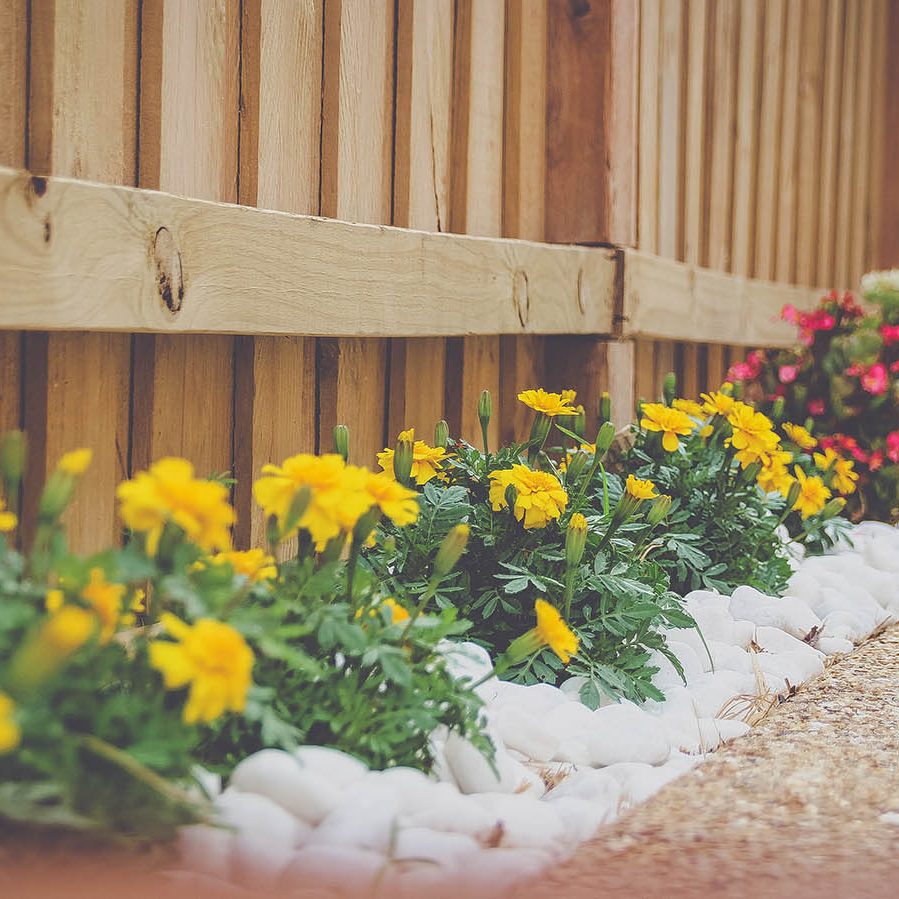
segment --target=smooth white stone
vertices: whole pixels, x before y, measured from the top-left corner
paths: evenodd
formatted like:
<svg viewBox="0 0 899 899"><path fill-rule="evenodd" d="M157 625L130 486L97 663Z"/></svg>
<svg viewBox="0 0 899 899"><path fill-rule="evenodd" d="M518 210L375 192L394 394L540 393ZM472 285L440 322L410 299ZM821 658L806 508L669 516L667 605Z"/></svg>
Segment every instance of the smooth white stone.
<svg viewBox="0 0 899 899"><path fill-rule="evenodd" d="M501 707L513 706L534 715L540 715L569 700L560 688L547 684L522 685L510 682L500 681L497 690L496 704Z"/></svg>
<svg viewBox="0 0 899 899"><path fill-rule="evenodd" d="M228 883L217 877L188 871L169 871L164 874L164 880L177 888L176 895L183 896L194 894L204 897L213 897L225 899L252 899L253 895L243 888L233 884Z"/></svg>
<svg viewBox="0 0 899 899"><path fill-rule="evenodd" d="M836 637L820 636L817 641L817 648L828 656L838 654L845 654L850 652L854 649L854 645L852 641L845 639Z"/></svg>
<svg viewBox="0 0 899 899"><path fill-rule="evenodd" d="M783 631L798 639L803 640L816 629L820 629L822 623L820 618L804 600L794 596L786 595L779 600L780 610L783 614Z"/></svg>
<svg viewBox="0 0 899 899"><path fill-rule="evenodd" d="M552 759L559 747L559 737L549 730L537 716L515 705L508 704L500 707L492 717L493 725L507 747L523 753L529 758L540 761L548 761ZM563 697L563 702L568 702Z"/></svg>
<svg viewBox="0 0 899 899"><path fill-rule="evenodd" d="M756 642L765 652L772 653L794 652L801 654L806 654L809 658L821 660L824 655L810 645L784 631L775 628L765 627L758 627L756 635Z"/></svg>
<svg viewBox="0 0 899 899"><path fill-rule="evenodd" d="M469 742L453 732L447 740L444 751L447 764L460 791L464 793L481 793L494 791L513 792L519 784L520 770L517 763L506 752L501 740L494 740L497 744L495 762L498 772L498 776L482 753Z"/></svg>
<svg viewBox="0 0 899 899"><path fill-rule="evenodd" d="M579 844L591 839L596 833L603 823L613 819L606 808L574 796L563 796L553 802L553 809L559 813L565 829L564 840L567 849L566 854L574 852Z"/></svg>
<svg viewBox="0 0 899 899"><path fill-rule="evenodd" d="M223 825L233 829L236 835L244 835L281 848L292 849L304 842L310 830L308 826L266 796L241 791L229 786L214 802L217 819Z"/></svg>
<svg viewBox="0 0 899 899"><path fill-rule="evenodd" d="M211 772L199 765L194 765L191 769L191 773L205 798L214 799L222 793L222 779L221 775Z"/></svg>
<svg viewBox="0 0 899 899"><path fill-rule="evenodd" d="M722 741L726 743L743 736L751 730L750 725L744 721L733 718L717 718L714 722Z"/></svg>
<svg viewBox="0 0 899 899"><path fill-rule="evenodd" d="M383 855L388 851L392 833L397 824L400 814L398 801L386 794L377 798L370 796L363 798L351 795L322 821L309 837L307 847L326 845L349 847L374 851Z"/></svg>
<svg viewBox="0 0 899 899"><path fill-rule="evenodd" d="M822 660L809 657L807 654L788 651L774 654L770 653L761 653L756 657L762 671L767 675L772 676L776 692L782 692L790 686L796 686L821 673L824 666Z"/></svg>
<svg viewBox="0 0 899 899"><path fill-rule="evenodd" d="M835 610L826 615L822 632L822 636L847 640L854 643L859 642L875 629L876 623L867 615L846 610Z"/></svg>
<svg viewBox="0 0 899 899"><path fill-rule="evenodd" d="M310 845L296 852L290 865L282 872L281 881L285 886L325 889L332 888L357 892L362 895L368 895L367 890L387 862L383 856L373 851L338 845Z"/></svg>
<svg viewBox="0 0 899 899"><path fill-rule="evenodd" d="M684 603L687 610L691 615L696 611L700 609L713 609L727 604L727 598L714 591L701 589L691 591L684 596Z"/></svg>
<svg viewBox="0 0 899 899"><path fill-rule="evenodd" d="M191 871L198 872L222 880L230 879L232 851L234 839L232 831L219 827L198 824L181 827L178 831L178 850L181 864Z"/></svg>
<svg viewBox="0 0 899 899"><path fill-rule="evenodd" d="M711 670L711 661L699 633L694 629L673 629L665 632L669 650L679 659L688 683L693 678L703 673Z"/></svg>
<svg viewBox="0 0 899 899"><path fill-rule="evenodd" d="M284 871L290 866L296 854L296 850L269 843L253 835L242 834L235 837L232 847L232 880L251 888L261 890L270 890L275 887Z"/></svg>
<svg viewBox="0 0 899 899"><path fill-rule="evenodd" d="M237 765L231 777L231 783L236 789L265 796L297 817L313 825L318 823L341 801L341 793L335 786L301 766L298 760L286 752L274 749L266 749L249 756Z"/></svg>
<svg viewBox="0 0 899 899"><path fill-rule="evenodd" d="M623 807L635 805L646 800L678 775L679 771L662 766L656 767L640 763L626 762L613 765L605 770L619 781L621 789L621 802Z"/></svg>
<svg viewBox="0 0 899 899"><path fill-rule="evenodd" d="M579 702L570 702L555 708L548 712L545 718L545 726L560 739L560 746L570 739L586 740L588 734L594 730L597 725L597 720L593 711Z"/></svg>
<svg viewBox="0 0 899 899"><path fill-rule="evenodd" d="M729 602L730 611L735 619L741 619L750 621L757 626L771 626L784 629L785 623L785 613L780 604L780 600L766 595L752 587L746 586L736 588Z"/></svg>
<svg viewBox="0 0 899 899"><path fill-rule="evenodd" d="M541 849L553 852L560 852L564 844L565 828L559 813L555 811L550 803L519 794L485 793L474 797L484 808L495 817L501 828L502 835L498 845L504 847Z"/></svg>
<svg viewBox="0 0 899 899"><path fill-rule="evenodd" d="M654 667L658 669L652 676L652 684L666 694L669 689L684 685L684 680L672 663L667 657L657 650L650 650L647 666Z"/></svg>
<svg viewBox="0 0 899 899"><path fill-rule="evenodd" d="M493 662L487 650L483 647L471 642L456 643L451 641L442 641L437 647L446 660L448 670L457 678L467 678L472 681L476 681L493 672ZM491 685L491 690L496 689L496 685Z"/></svg>
<svg viewBox="0 0 899 899"><path fill-rule="evenodd" d="M703 605L694 609L688 609L693 616L706 643L717 641L730 644L734 642L734 619L730 612L728 602L723 598L719 598L718 606ZM704 653L705 647L700 644L700 648Z"/></svg>
<svg viewBox="0 0 899 899"><path fill-rule="evenodd" d="M625 761L644 762L651 765L660 764L668 758L671 747L658 721L635 705L623 702L618 705L604 707L595 711L594 715L601 726L588 735L587 742L592 764L596 766L606 766Z"/></svg>
<svg viewBox="0 0 899 899"><path fill-rule="evenodd" d="M496 822L494 817L471 797L455 793L441 795L429 806L405 817L404 822L407 826L425 828L433 831L457 833L468 836L480 841L487 838L495 826Z"/></svg>
<svg viewBox="0 0 899 899"><path fill-rule="evenodd" d="M613 820L617 816L618 808L621 798L621 784L618 778L609 773L609 769L597 769L585 768L572 773L547 793L545 802L554 804L569 799L585 800L594 808L601 822Z"/></svg>
<svg viewBox="0 0 899 899"><path fill-rule="evenodd" d="M304 770L322 777L335 787L342 789L362 779L368 771L368 766L352 755L333 748L308 745L299 748L294 754Z"/></svg>
<svg viewBox="0 0 899 899"><path fill-rule="evenodd" d="M569 763L576 766L588 766L590 763L590 755L586 740L578 737L570 737L560 740L559 748L554 756L553 761L565 763Z"/></svg>
<svg viewBox="0 0 899 899"><path fill-rule="evenodd" d="M713 659L715 671L729 671L752 675L754 671L750 654L740 646L716 641L709 641L709 648Z"/></svg>
<svg viewBox="0 0 899 899"><path fill-rule="evenodd" d="M755 631L756 627L753 622L743 619L735 619L734 626L734 645L747 651L755 638Z"/></svg>
<svg viewBox="0 0 899 899"><path fill-rule="evenodd" d="M757 694L755 674L721 670L707 675L701 680L695 681L687 687L693 699L697 718L714 718L731 704L734 697Z"/></svg>
<svg viewBox="0 0 899 899"><path fill-rule="evenodd" d="M479 844L471 837L456 833L435 831L420 827L402 828L397 835L396 842L390 857L395 860L422 860L452 867L462 864L467 857L479 851Z"/></svg>
<svg viewBox="0 0 899 899"><path fill-rule="evenodd" d="M391 798L395 801L401 814L412 814L430 806L441 796L458 794L452 786L445 783L440 783L416 769L405 767L395 767L380 771L370 771L346 794L356 799L370 799L375 800L382 796Z"/></svg>

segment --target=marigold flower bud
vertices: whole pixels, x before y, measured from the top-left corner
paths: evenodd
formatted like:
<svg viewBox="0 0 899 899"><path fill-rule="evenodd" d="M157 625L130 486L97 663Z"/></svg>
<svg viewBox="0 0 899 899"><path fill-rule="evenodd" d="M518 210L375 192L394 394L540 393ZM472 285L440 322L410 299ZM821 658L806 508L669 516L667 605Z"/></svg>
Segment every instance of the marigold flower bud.
<svg viewBox="0 0 899 899"><path fill-rule="evenodd" d="M437 422L435 429L435 447L446 448L449 438L449 428L447 422L442 419Z"/></svg>
<svg viewBox="0 0 899 899"><path fill-rule="evenodd" d="M514 510L517 502L518 492L514 484L509 484L504 492L504 497L506 504L509 509Z"/></svg>
<svg viewBox="0 0 899 899"><path fill-rule="evenodd" d="M801 485L798 481L794 480L790 486L789 490L786 497L786 508L792 510L800 496L801 490Z"/></svg>
<svg viewBox="0 0 899 899"><path fill-rule="evenodd" d="M570 460L568 461L565 473L565 481L568 488L577 483L590 458L589 454L583 451L577 451L571 455Z"/></svg>
<svg viewBox="0 0 899 899"><path fill-rule="evenodd" d="M13 430L4 434L0 446L0 470L8 491L13 483L17 484L21 480L24 470L27 444L23 431Z"/></svg>
<svg viewBox="0 0 899 899"><path fill-rule="evenodd" d="M669 372L664 376L663 383L663 398L666 405L671 406L677 394L677 382L675 372Z"/></svg>
<svg viewBox="0 0 899 899"><path fill-rule="evenodd" d="M397 481L404 486L410 485L412 467L414 460L414 434L408 431L400 434L397 441L393 461L394 474Z"/></svg>
<svg viewBox="0 0 899 899"><path fill-rule="evenodd" d="M730 382L724 382L721 386L719 392L727 396L734 396L734 385Z"/></svg>
<svg viewBox="0 0 899 899"><path fill-rule="evenodd" d="M841 497L837 497L828 501L822 510L820 516L822 520L827 520L841 514L846 505L846 500Z"/></svg>
<svg viewBox="0 0 899 899"><path fill-rule="evenodd" d="M334 451L347 461L349 449L349 430L346 424L337 424L333 430L333 435Z"/></svg>
<svg viewBox="0 0 899 899"><path fill-rule="evenodd" d="M586 433L586 411L582 405L578 405L576 408L576 415L574 416L572 429L579 437L584 438Z"/></svg>
<svg viewBox="0 0 899 899"><path fill-rule="evenodd" d="M747 485L755 482L763 466L759 460L746 466L741 473L741 481Z"/></svg>
<svg viewBox="0 0 899 899"><path fill-rule="evenodd" d="M571 517L566 531L565 552L566 565L570 569L577 567L580 563L585 551L587 536L587 521L581 513L574 513Z"/></svg>
<svg viewBox="0 0 899 899"><path fill-rule="evenodd" d="M69 504L74 494L77 483L76 477L57 468L48 478L39 501L38 512L38 519L40 523L51 523L57 520Z"/></svg>
<svg viewBox="0 0 899 899"><path fill-rule="evenodd" d="M458 524L451 529L442 542L434 562L434 574L441 577L449 573L455 566L465 549L469 538L470 528L468 524Z"/></svg>
<svg viewBox="0 0 899 899"><path fill-rule="evenodd" d="M486 428L492 416L492 398L489 390L485 389L480 394L478 406L478 416L482 428Z"/></svg>
<svg viewBox="0 0 899 899"><path fill-rule="evenodd" d="M615 438L615 425L610 421L606 421L600 426L595 443L597 457L602 458L611 446Z"/></svg>
<svg viewBox="0 0 899 899"><path fill-rule="evenodd" d="M775 399L775 400L772 406L771 413L771 417L774 422L778 424L782 423L785 413L785 401L784 397L780 396Z"/></svg>
<svg viewBox="0 0 899 899"><path fill-rule="evenodd" d="M653 503L647 515L647 520L650 525L654 527L661 523L666 517L672 505L672 498L667 495L660 495Z"/></svg>
<svg viewBox="0 0 899 899"><path fill-rule="evenodd" d="M298 525L308 506L311 498L311 491L308 486L304 486L295 494L291 502L284 524L283 533L288 534L292 532Z"/></svg>
<svg viewBox="0 0 899 899"><path fill-rule="evenodd" d="M357 519L356 523L353 529L353 537L354 541L360 544L364 543L367 538L371 534L381 517L381 511L378 505L374 505Z"/></svg>
<svg viewBox="0 0 899 899"><path fill-rule="evenodd" d="M552 419L544 413L537 412L531 429L530 438L531 448L529 454L534 455L543 447L550 430Z"/></svg>
<svg viewBox="0 0 899 899"><path fill-rule="evenodd" d="M599 405L599 419L601 424L611 420L611 399L608 391L603 391L600 398Z"/></svg>

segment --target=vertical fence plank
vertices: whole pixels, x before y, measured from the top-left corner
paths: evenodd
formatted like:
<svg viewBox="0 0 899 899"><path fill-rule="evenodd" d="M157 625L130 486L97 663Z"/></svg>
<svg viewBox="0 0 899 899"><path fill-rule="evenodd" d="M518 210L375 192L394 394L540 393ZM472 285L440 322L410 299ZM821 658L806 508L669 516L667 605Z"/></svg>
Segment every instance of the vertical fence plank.
<svg viewBox="0 0 899 899"><path fill-rule="evenodd" d="M240 154L239 201L244 204L315 215L319 212L321 91L322 0L300 4L287 0L244 0L242 11ZM265 518L251 500L252 483L265 463L278 461L293 453L316 449L315 390L315 339L298 337L237 337L235 357L235 439L234 444L235 500L238 516L236 535L239 545L265 545Z"/></svg>
<svg viewBox="0 0 899 899"><path fill-rule="evenodd" d="M4 86L0 94L0 164L15 167L24 166L26 161L27 71L27 49L28 13L26 0L10 0L0 6L0 85ZM21 391L22 335L18 332L2 331L0 335L0 416L0 433L21 426Z"/></svg>
<svg viewBox="0 0 899 899"><path fill-rule="evenodd" d="M799 115L798 109L799 103L800 52L803 24L803 3L794 1L788 4L785 40L783 98L779 175L777 234L774 274L777 280L792 283L796 277L797 192L797 179Z"/></svg>
<svg viewBox="0 0 899 899"><path fill-rule="evenodd" d="M854 110L857 102L859 34L861 3L847 2L843 38L843 54L844 64L842 68L843 86L841 102L839 159L836 216L837 233L834 264L834 286L848 289L851 285L849 226L850 228L853 199L853 166L857 137L855 131Z"/></svg>
<svg viewBox="0 0 899 899"><path fill-rule="evenodd" d="M237 202L238 171L239 44L240 0L201 0L188 4L172 0L144 0L142 11L141 66L140 185L199 198ZM234 337L139 335L135 338L132 464L137 469L166 454L182 455L192 461L201 475L232 470ZM189 287L184 302L190 303Z"/></svg>
<svg viewBox="0 0 899 899"><path fill-rule="evenodd" d="M836 210L841 98L844 75L842 61L843 42L842 38L845 13L845 0L827 0L824 51L825 64L822 103L822 128L820 149L820 168L818 189L819 207L819 226L817 240L816 280L820 286L830 286L833 281L837 225Z"/></svg>
<svg viewBox="0 0 899 899"><path fill-rule="evenodd" d="M881 217L874 266L879 267L899 266L899 217L894 210L899 210L899 180L895 176L895 159L894 154L895 134L899 126L899 90L895 89L899 82L899 53L887 52L882 82L887 86L881 112L885 122L885 140L889 141L883 154L883 167L873 177L881 196L880 202L885 213ZM889 50L899 45L899 4L890 2L886 30Z"/></svg>
<svg viewBox="0 0 899 899"><path fill-rule="evenodd" d="M875 41L873 30L875 19L875 1L871 0L861 5L859 28L856 101L854 111L854 130L856 139L853 157L852 200L850 218L848 222L848 286L854 290L858 288L865 261L865 248L869 214L868 193L866 189L868 174L871 170L872 104L872 93L877 88L872 76Z"/></svg>
<svg viewBox="0 0 899 899"><path fill-rule="evenodd" d="M773 280L777 237L777 209L780 135L782 114L784 37L786 5L784 0L767 0L764 12L764 42L759 133L758 187L754 273L756 277Z"/></svg>
<svg viewBox="0 0 899 899"><path fill-rule="evenodd" d="M28 162L33 171L133 185L135 171L137 42L136 38L137 2L66 3L61 0L37 0L31 3L30 89ZM77 446L89 446L95 458L67 515L73 547L86 551L100 548L117 539L114 486L127 473L130 340L125 334L28 334L25 343L24 423L30 437L29 468L25 511L26 529L34 519L38 483L62 453Z"/></svg>
<svg viewBox="0 0 899 899"><path fill-rule="evenodd" d="M539 241L544 239L545 223L547 69L547 5L545 0L506 0L504 181L503 186L503 235ZM544 338L530 335L502 336L500 344L501 438L504 442L525 438L532 414L516 399L518 391L544 383Z"/></svg>
<svg viewBox="0 0 899 899"><path fill-rule="evenodd" d="M817 285L817 248L819 236L819 203L822 186L821 177L824 49L826 42L826 4L821 0L809 0L805 5L801 30L799 84L797 192L797 223L795 280L800 284Z"/></svg>
<svg viewBox="0 0 899 899"><path fill-rule="evenodd" d="M889 50L892 46L889 41L890 0L876 0L874 15L873 34L872 82L875 86L872 92L871 125L871 155L868 173L867 190L869 209L863 265L866 271L878 265L878 240L883 224L883 186L881 182L887 135L891 133L887 126L888 97L896 92L888 88L882 91L879 85L889 85L887 63ZM894 212L899 207L889 206Z"/></svg>
<svg viewBox="0 0 899 899"><path fill-rule="evenodd" d="M452 154L454 178L451 195L451 230L487 236L501 234L503 210L503 111L505 8L503 0L458 0L455 41L455 88ZM494 399L495 413L491 422L489 440L496 446L502 412L500 405L500 337L479 337L458 338L449 342L447 356L447 410L453 424L465 439L479 442L480 429L477 413L478 396L483 389L489 389Z"/></svg>
<svg viewBox="0 0 899 899"><path fill-rule="evenodd" d="M384 223L390 222L393 97L393 60L394 4L388 0L328 0L325 6L321 211L324 215L361 222ZM353 461L373 466L375 453L383 446L386 436L387 379L387 341L383 339L319 340L319 437L322 447L330 447L332 427L337 423L351 424L350 450Z"/></svg>
<svg viewBox="0 0 899 899"><path fill-rule="evenodd" d="M449 226L450 167L449 163L452 87L453 34L453 0L399 0L397 28L396 110L393 223L398 226L438 232L446 231ZM446 340L438 338L391 340L390 367L389 440L405 427L414 427L420 436L429 441L436 420L443 418Z"/></svg>

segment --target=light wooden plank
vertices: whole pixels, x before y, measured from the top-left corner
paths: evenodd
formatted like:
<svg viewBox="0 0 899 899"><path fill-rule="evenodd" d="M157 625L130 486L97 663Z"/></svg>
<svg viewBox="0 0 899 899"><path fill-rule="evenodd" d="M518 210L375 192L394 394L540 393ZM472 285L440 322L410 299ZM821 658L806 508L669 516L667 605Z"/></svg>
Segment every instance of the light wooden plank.
<svg viewBox="0 0 899 899"><path fill-rule="evenodd" d="M774 279L775 253L777 242L777 215L783 90L784 38L786 19L786 0L767 0L764 9L764 32L761 101L759 123L759 148L754 277Z"/></svg>
<svg viewBox="0 0 899 899"><path fill-rule="evenodd" d="M389 223L391 213L391 183L393 123L393 67L394 3L384 0L329 0L325 7L321 214L362 222ZM319 385L320 399L319 441L329 446L334 424L352 424L351 451L353 462L372 465L387 436L388 342L378 339L348 339L320 349Z"/></svg>
<svg viewBox="0 0 899 899"><path fill-rule="evenodd" d="M893 91L878 90L873 94L870 126L871 130L871 156L867 182L869 210L864 263L865 269L869 270L878 266L879 237L883 224L885 206L881 180L886 154L886 141L892 139L887 124L887 111L888 97ZM874 43L872 65L872 78L875 85L887 84L889 51L890 0L875 0ZM886 207L895 210L898 206Z"/></svg>
<svg viewBox="0 0 899 899"><path fill-rule="evenodd" d="M449 228L450 147L453 41L453 0L401 0L398 4L396 114L393 225L438 232ZM414 427L417 433L430 441L434 425L444 415L445 369L445 341L435 338L421 338L416 340L392 340L390 351L389 439L404 428Z"/></svg>
<svg viewBox="0 0 899 899"><path fill-rule="evenodd" d="M733 219L733 202L736 108L736 71L740 17L739 0L718 0L713 21L711 107L709 212L708 216L709 266L722 271L729 271L732 263L731 228Z"/></svg>
<svg viewBox="0 0 899 899"><path fill-rule="evenodd" d="M542 0L506 0L505 67L505 123L503 173L503 235L535 240L543 240L545 228L548 23L546 3ZM533 414L516 399L522 389L545 383L544 364L545 341L536 336L506 336L500 342L501 439L504 443L525 438Z"/></svg>
<svg viewBox="0 0 899 899"><path fill-rule="evenodd" d="M883 158L883 168L872 177L881 195L880 199L881 209L878 238L873 263L874 267L899 267L899 207L899 180L895 176L895 161L893 151L894 137L899 127L899 54L888 51L883 79L887 88L883 93L883 112L887 143ZM887 26L888 46L891 50L899 44L899 5L890 2Z"/></svg>
<svg viewBox="0 0 899 899"><path fill-rule="evenodd" d="M716 390L724 383L729 366L727 361L728 351L727 347L717 343L711 343L707 348L706 386L708 390Z"/></svg>
<svg viewBox="0 0 899 899"><path fill-rule="evenodd" d="M849 285L852 289L857 289L865 266L867 230L870 211L868 201L868 186L871 169L872 105L872 96L875 89L872 66L875 54L875 37L873 31L875 20L875 4L873 0L861 5L857 67L857 83L854 130L856 139L853 157L853 179L851 213L848 223Z"/></svg>
<svg viewBox="0 0 899 899"><path fill-rule="evenodd" d="M455 45L455 73L453 162L455 177L452 189L451 229L477 235L494 236L502 233L503 199L503 143L504 137L503 100L505 65L505 4L496 0L461 0L457 5ZM490 424L490 440L495 445L498 441L502 412L500 400L500 342L498 337L463 338L460 356L458 344L448 351L447 366L460 366L461 388L453 392L447 382L447 411L452 425L456 425L464 439L479 441L480 427L477 412L478 396L486 388L492 393L495 413ZM524 285L523 292L530 296L530 285Z"/></svg>
<svg viewBox="0 0 899 899"><path fill-rule="evenodd" d="M520 333L611 333L615 269L613 250L454 235L440 235L379 226L361 225L181 198L157 192L96 185L59 178L33 180L26 174L0 168L0 267L5 287L0 299L0 327L112 330L171 333L284 334L315 336L436 336ZM44 241L45 217L53 223L53 239Z"/></svg>
<svg viewBox="0 0 899 899"><path fill-rule="evenodd" d="M826 5L824 0L807 0L802 21L799 80L798 141L797 188L797 223L795 280L799 283L809 285L817 284L817 261L820 219L822 132L824 85L824 52L826 45Z"/></svg>
<svg viewBox="0 0 899 899"><path fill-rule="evenodd" d="M777 218L777 238L774 275L777 280L791 283L796 281L797 193L799 132L800 126L799 113L800 67L803 24L803 3L796 0L788 4L785 43L783 98L779 175L779 188Z"/></svg>
<svg viewBox="0 0 899 899"><path fill-rule="evenodd" d="M31 4L28 157L35 171L128 184L134 182L136 129L137 3L103 0L85 5L47 0ZM92 448L95 458L67 515L72 547L84 551L96 550L117 539L119 530L115 514L114 486L127 474L130 342L127 336L69 335L30 335L25 343L24 376L25 405L23 415L30 443L24 520L27 532L33 525L40 482L64 452L80 445ZM42 224L42 237L53 244L55 224L51 217Z"/></svg>
<svg viewBox="0 0 899 899"><path fill-rule="evenodd" d="M836 208L837 234L833 278L834 286L843 289L851 287L851 276L850 243L848 230L851 219L853 200L853 168L857 139L854 113L858 102L859 40L859 31L861 12L861 4L854 2L847 3L843 37L843 64L842 68L843 86L841 103L839 164Z"/></svg>
<svg viewBox="0 0 899 899"><path fill-rule="evenodd" d="M238 162L239 64L240 0L198 0L190 4L172 0L143 0L141 22L140 185L170 190L192 197L233 202L237 200ZM132 465L139 468L164 455L182 455L190 459L201 474L232 470L234 340L224 336L192 338L162 335L136 340L134 363L135 398L132 437ZM154 230L143 238L154 240L161 267L177 282L178 247L163 233ZM184 280L190 281L190 269L182 264ZM155 264L149 255L144 268Z"/></svg>
<svg viewBox="0 0 899 899"><path fill-rule="evenodd" d="M795 339L795 328L780 320L779 312L787 302L801 308L811 308L820 293L814 289L761 281L664 259L638 250L625 252L624 287L625 333L630 336L655 337L744 346L789 346Z"/></svg>
<svg viewBox="0 0 899 899"><path fill-rule="evenodd" d="M757 187L759 80L762 50L761 43L761 24L762 4L754 0L743 0L739 28L739 54L737 78L736 142L734 165L734 195L732 241L732 270L737 274L748 276L752 275Z"/></svg>
<svg viewBox="0 0 899 899"><path fill-rule="evenodd" d="M287 0L245 0L242 8L240 160L240 203L307 214L318 212L321 99L322 1L316 0L300 4ZM235 535L240 545L265 546L265 519L251 497L252 484L264 465L300 451L316 450L316 346L312 338L259 336L239 338L236 344L234 410L236 439L234 443L235 502L238 518ZM295 553L294 547L285 547L285 554Z"/></svg>
<svg viewBox="0 0 899 899"><path fill-rule="evenodd" d="M687 8L687 51L685 137L686 144L684 179L684 260L697 264L703 264L707 257L707 232L704 226L708 187L707 142L707 55L709 11L708 0L689 0Z"/></svg>
<svg viewBox="0 0 899 899"><path fill-rule="evenodd" d="M843 43L843 25L845 13L845 0L827 0L824 75L820 148L819 205L819 224L817 246L816 276L821 284L832 284L833 280L837 227L836 205L840 127L841 95L844 80L842 63Z"/></svg>
<svg viewBox="0 0 899 899"><path fill-rule="evenodd" d="M26 0L10 0L0 6L0 85L4 86L0 94L0 165L23 166L26 160L27 106L27 47L28 13ZM22 335L15 332L2 332L0 336L0 382L4 386L0 393L0 433L21 426L21 395Z"/></svg>
<svg viewBox="0 0 899 899"><path fill-rule="evenodd" d="M607 346L608 360L608 388L610 396L612 419L618 429L634 420L636 400L635 394L634 363L635 342L629 340L611 341Z"/></svg>

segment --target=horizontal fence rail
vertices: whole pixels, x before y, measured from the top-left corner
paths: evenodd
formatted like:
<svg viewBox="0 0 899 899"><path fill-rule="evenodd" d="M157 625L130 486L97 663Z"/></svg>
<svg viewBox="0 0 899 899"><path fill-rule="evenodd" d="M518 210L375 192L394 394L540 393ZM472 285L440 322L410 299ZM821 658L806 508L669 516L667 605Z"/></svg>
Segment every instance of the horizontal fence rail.
<svg viewBox="0 0 899 899"><path fill-rule="evenodd" d="M392 227L351 223L201 200L188 200L161 192L95 184L63 178L42 178L0 167L0 327L18 329L375 337L523 334L611 334L617 269L614 249L542 244L518 240L429 233Z"/></svg>

